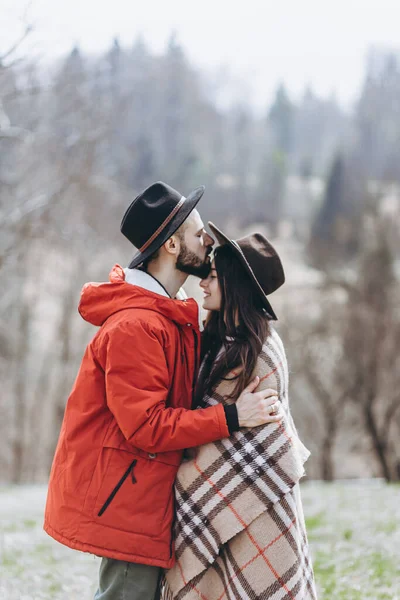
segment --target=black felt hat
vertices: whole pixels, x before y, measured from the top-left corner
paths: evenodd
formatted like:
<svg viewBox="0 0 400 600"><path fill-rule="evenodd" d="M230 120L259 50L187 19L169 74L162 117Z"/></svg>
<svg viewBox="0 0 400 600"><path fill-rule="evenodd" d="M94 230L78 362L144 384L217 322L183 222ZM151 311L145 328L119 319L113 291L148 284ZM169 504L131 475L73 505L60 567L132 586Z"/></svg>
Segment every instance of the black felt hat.
<svg viewBox="0 0 400 600"><path fill-rule="evenodd" d="M201 185L184 198L177 190L160 181L151 185L136 197L126 211L121 223L121 231L138 250L128 268L135 268L147 259L171 237L187 218L204 193L205 187Z"/></svg>

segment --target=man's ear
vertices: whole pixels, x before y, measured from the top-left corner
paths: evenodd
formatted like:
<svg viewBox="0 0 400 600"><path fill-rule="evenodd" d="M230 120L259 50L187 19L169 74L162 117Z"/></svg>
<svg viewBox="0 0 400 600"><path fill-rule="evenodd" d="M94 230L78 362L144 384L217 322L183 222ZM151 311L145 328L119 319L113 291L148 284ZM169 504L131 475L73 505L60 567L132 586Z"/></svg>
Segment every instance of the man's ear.
<svg viewBox="0 0 400 600"><path fill-rule="evenodd" d="M180 249L180 244L179 240L177 236L173 235L165 242L163 246L168 254L174 254L172 255L178 254L178 253Z"/></svg>

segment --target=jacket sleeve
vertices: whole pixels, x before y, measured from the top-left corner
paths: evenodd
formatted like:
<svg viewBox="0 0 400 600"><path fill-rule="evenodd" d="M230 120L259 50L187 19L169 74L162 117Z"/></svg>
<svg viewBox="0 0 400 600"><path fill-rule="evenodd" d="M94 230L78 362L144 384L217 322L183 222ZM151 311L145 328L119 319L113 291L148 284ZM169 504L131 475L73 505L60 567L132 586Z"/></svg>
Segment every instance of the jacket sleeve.
<svg viewBox="0 0 400 600"><path fill-rule="evenodd" d="M166 404L171 380L159 332L153 330L145 323L139 321L134 323L123 323L109 333L105 371L107 403L127 441L147 452L163 452L193 447L230 436L223 406L221 405L195 410L167 407Z"/></svg>

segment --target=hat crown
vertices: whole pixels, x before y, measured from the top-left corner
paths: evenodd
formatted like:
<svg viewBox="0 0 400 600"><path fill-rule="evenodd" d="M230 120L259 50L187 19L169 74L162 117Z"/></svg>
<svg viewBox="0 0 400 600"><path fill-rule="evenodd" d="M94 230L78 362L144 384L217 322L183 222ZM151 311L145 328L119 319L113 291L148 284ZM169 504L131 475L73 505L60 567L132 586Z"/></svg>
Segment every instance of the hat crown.
<svg viewBox="0 0 400 600"><path fill-rule="evenodd" d="M275 249L265 237L259 233L254 233L236 240L236 242L242 252L256 279L265 294L269 295L283 285L285 278L283 267L280 259Z"/></svg>
<svg viewBox="0 0 400 600"><path fill-rule="evenodd" d="M139 194L135 198L127 209L121 222L121 231L130 242L139 249L143 247L148 241L166 221L177 207L179 203L184 197L176 190L162 181L158 181L147 188Z"/></svg>

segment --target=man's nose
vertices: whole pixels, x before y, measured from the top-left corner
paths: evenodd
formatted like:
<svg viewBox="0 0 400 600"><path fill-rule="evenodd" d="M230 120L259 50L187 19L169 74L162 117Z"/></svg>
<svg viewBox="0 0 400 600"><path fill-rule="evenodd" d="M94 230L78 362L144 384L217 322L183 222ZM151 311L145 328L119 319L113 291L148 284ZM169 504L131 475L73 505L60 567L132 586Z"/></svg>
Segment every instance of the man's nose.
<svg viewBox="0 0 400 600"><path fill-rule="evenodd" d="M206 246L208 246L212 247L214 245L215 241L206 231L206 238L205 242Z"/></svg>

